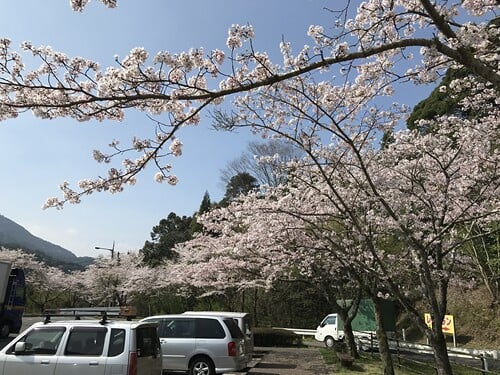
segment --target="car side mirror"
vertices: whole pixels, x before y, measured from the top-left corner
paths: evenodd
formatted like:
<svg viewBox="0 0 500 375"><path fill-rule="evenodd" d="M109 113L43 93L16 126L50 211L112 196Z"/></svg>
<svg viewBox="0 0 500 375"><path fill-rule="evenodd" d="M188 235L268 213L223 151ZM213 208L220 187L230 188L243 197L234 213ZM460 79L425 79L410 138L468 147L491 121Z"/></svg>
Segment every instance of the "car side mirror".
<svg viewBox="0 0 500 375"><path fill-rule="evenodd" d="M19 342L18 342L15 344L14 351L15 354L23 354L26 352L27 348L26 342L21 342L23 341Z"/></svg>

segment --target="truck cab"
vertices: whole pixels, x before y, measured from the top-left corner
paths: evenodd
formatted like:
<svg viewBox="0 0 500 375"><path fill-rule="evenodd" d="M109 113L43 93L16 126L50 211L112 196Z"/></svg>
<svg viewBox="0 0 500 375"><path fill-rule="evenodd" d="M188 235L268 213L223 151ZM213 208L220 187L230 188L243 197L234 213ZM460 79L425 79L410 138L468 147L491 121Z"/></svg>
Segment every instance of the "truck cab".
<svg viewBox="0 0 500 375"><path fill-rule="evenodd" d="M332 313L327 315L321 322L318 326L316 330L315 336L315 340L324 342L327 347L333 347L335 341L342 340L343 338L343 331L339 331L338 326L338 317L336 313Z"/></svg>
<svg viewBox="0 0 500 375"><path fill-rule="evenodd" d="M8 337L10 333L19 333L22 325L22 318L24 311L26 301L25 288L25 275L23 269L11 268L10 263L4 262L0 262L0 266L2 273L0 281L0 338Z"/></svg>

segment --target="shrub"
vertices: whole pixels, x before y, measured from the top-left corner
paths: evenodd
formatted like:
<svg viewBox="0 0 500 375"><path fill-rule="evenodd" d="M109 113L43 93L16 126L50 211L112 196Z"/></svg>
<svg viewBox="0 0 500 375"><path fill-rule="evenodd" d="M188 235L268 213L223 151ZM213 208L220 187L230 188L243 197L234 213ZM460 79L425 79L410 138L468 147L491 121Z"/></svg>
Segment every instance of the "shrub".
<svg viewBox="0 0 500 375"><path fill-rule="evenodd" d="M273 346L279 347L302 346L302 337L298 335L291 331L281 329L265 328L255 328L253 332L254 334L254 346L274 347Z"/></svg>

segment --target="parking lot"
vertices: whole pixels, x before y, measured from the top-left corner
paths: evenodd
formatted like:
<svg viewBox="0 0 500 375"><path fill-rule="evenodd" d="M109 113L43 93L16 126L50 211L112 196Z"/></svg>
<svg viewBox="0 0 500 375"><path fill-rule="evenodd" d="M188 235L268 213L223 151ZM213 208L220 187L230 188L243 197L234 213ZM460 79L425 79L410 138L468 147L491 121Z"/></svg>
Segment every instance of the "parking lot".
<svg viewBox="0 0 500 375"><path fill-rule="evenodd" d="M302 348L298 349L282 348L256 348L254 358L245 372L239 372L234 374L265 375L325 375L330 373L326 367L319 352L318 348ZM32 324L44 319L41 317L25 317L23 320L23 330ZM0 339L0 348L2 348L16 336L12 334L9 339Z"/></svg>

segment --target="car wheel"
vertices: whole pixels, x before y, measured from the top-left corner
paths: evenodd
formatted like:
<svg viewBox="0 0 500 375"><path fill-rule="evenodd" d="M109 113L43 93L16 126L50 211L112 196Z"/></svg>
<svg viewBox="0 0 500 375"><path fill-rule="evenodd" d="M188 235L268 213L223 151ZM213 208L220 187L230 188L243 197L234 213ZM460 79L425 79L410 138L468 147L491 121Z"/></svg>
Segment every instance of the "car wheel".
<svg viewBox="0 0 500 375"><path fill-rule="evenodd" d="M327 336L324 340L325 346L329 348L332 348L334 346L335 342L335 341L331 336Z"/></svg>
<svg viewBox="0 0 500 375"><path fill-rule="evenodd" d="M215 375L215 368L211 360L207 357L200 356L195 358L191 361L189 374L192 375Z"/></svg>
<svg viewBox="0 0 500 375"><path fill-rule="evenodd" d="M10 326L8 322L1 322L0 325L0 338L5 338L9 336L10 332Z"/></svg>

